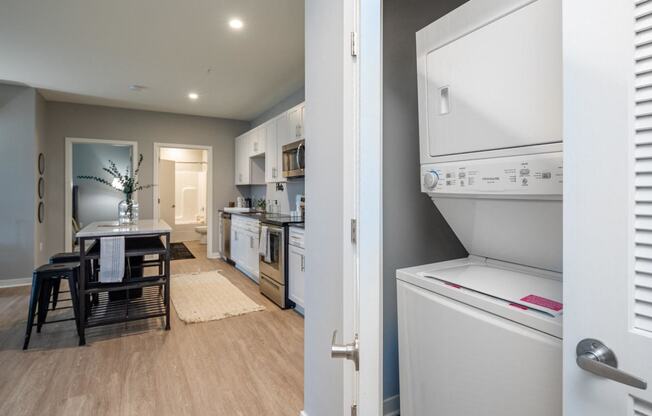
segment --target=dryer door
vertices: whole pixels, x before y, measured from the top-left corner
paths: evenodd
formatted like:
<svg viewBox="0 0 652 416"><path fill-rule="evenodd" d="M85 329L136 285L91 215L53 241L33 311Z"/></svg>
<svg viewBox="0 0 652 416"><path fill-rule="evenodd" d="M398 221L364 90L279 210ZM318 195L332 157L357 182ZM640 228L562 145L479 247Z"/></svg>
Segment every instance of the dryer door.
<svg viewBox="0 0 652 416"><path fill-rule="evenodd" d="M417 33L420 134L423 156L422 163L430 157L435 157L556 142L562 142L562 91L561 2L557 0L504 0L492 2L470 2Z"/></svg>

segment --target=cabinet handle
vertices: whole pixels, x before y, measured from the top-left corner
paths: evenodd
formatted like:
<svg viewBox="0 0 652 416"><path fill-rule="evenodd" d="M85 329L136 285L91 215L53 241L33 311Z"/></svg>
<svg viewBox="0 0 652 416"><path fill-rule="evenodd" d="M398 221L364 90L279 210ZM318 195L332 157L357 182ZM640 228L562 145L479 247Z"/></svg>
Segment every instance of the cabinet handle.
<svg viewBox="0 0 652 416"><path fill-rule="evenodd" d="M254 248L253 241L253 237L250 236L250 248Z"/></svg>
<svg viewBox="0 0 652 416"><path fill-rule="evenodd" d="M275 178L276 178L276 168L272 168L272 177Z"/></svg>
<svg viewBox="0 0 652 416"><path fill-rule="evenodd" d="M305 256L303 255L301 255L301 270L302 272L305 271Z"/></svg>
<svg viewBox="0 0 652 416"><path fill-rule="evenodd" d="M236 231L234 232L235 236L235 240L238 241L238 232Z"/></svg>

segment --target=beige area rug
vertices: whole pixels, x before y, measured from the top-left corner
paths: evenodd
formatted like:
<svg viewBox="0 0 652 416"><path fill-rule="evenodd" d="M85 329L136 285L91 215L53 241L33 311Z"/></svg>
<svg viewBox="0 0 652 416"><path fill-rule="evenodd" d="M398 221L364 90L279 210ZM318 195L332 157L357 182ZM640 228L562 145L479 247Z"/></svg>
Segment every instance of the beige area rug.
<svg viewBox="0 0 652 416"><path fill-rule="evenodd" d="M217 271L212 271L193 274L186 274L174 275L171 280L171 299L179 317L184 322L191 323L204 322L226 318L264 310L263 306L257 304L238 289L226 278Z"/></svg>

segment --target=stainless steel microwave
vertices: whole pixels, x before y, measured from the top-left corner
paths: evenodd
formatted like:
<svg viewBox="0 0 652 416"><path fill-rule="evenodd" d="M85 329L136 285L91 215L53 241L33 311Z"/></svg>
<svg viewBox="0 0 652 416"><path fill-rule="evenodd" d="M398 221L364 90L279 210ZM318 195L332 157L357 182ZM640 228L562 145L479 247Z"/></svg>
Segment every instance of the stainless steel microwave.
<svg viewBox="0 0 652 416"><path fill-rule="evenodd" d="M305 174L305 140L300 140L283 146L283 178L303 177Z"/></svg>

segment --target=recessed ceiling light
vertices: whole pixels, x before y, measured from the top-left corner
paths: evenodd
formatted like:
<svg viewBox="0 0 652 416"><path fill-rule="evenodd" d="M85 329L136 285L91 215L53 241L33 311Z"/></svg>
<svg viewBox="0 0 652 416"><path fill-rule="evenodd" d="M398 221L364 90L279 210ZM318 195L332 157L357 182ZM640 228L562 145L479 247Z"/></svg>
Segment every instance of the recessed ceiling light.
<svg viewBox="0 0 652 416"><path fill-rule="evenodd" d="M229 26L233 29L241 29L244 25L242 21L242 20L236 18L229 20Z"/></svg>
<svg viewBox="0 0 652 416"><path fill-rule="evenodd" d="M135 84L129 85L128 89L132 91L139 92L145 90L147 87L143 85Z"/></svg>
<svg viewBox="0 0 652 416"><path fill-rule="evenodd" d="M196 93L192 92L188 94L188 98L192 100L197 100L199 97L200 96Z"/></svg>

